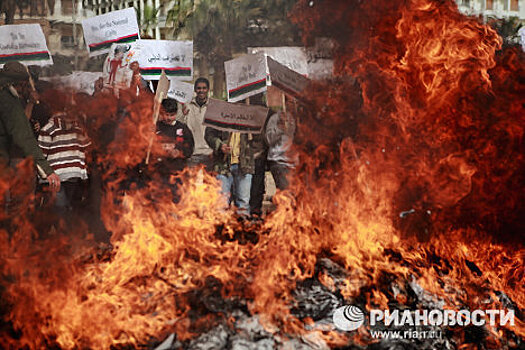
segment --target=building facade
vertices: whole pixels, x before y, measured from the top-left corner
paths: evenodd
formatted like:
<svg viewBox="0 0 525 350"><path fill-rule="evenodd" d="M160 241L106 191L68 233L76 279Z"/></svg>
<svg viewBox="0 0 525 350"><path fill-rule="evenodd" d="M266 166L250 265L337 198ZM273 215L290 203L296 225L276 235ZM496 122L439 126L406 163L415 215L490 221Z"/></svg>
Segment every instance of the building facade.
<svg viewBox="0 0 525 350"><path fill-rule="evenodd" d="M163 1L165 6L161 6L161 0L135 0L131 1L119 0L30 0L26 1L18 1L14 20L14 24L33 23L39 23L42 27L47 40L48 46L53 55L54 61L59 65L65 66L65 72L73 70L90 70L90 64L94 70L99 63L97 59L89 59L83 36L81 23L84 19L117 10L132 7L136 9L141 29L147 28L141 35L156 39L164 38L165 12L170 5L171 1ZM160 9L152 11L150 9Z"/></svg>
<svg viewBox="0 0 525 350"><path fill-rule="evenodd" d="M492 18L501 18L499 19L515 17L518 18L521 22L525 22L525 0L456 0L459 10L464 13L470 15L482 15L485 19Z"/></svg>

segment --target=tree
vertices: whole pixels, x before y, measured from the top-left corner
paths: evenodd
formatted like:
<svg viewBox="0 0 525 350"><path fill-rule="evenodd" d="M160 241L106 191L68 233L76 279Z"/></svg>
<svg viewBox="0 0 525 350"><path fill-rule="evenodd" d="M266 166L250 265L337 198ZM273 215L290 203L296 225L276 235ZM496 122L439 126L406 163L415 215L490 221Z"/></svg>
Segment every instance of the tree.
<svg viewBox="0 0 525 350"><path fill-rule="evenodd" d="M192 16L195 10L196 6L194 0L176 0L172 8L167 11L166 20L166 25L172 25L173 30L171 34L173 38L181 34L181 31L187 28L188 19Z"/></svg>
<svg viewBox="0 0 525 350"><path fill-rule="evenodd" d="M5 16L5 24L13 24L14 22L14 17L16 10L17 4L16 0L0 0L0 13L3 13Z"/></svg>
<svg viewBox="0 0 525 350"><path fill-rule="evenodd" d="M137 8L136 10L138 18L138 22L141 23L141 31L142 29L141 37L152 37L152 29L157 25L157 21L158 15L160 9L155 9L157 8L147 5L146 5L141 13Z"/></svg>
<svg viewBox="0 0 525 350"><path fill-rule="evenodd" d="M173 8L168 11L168 23L173 25L175 36L186 30L193 39L196 53L196 60L200 62L202 67L201 72L206 71L206 67L212 67L214 71L214 78L213 95L218 96L223 96L225 92L224 69L224 62L232 58L235 53L246 53L246 48L250 46L275 46L294 45L300 42L298 30L287 18L288 13L295 3L295 0L271 0L261 1L239 0L202 0L198 2L191 0L178 0Z"/></svg>
<svg viewBox="0 0 525 350"><path fill-rule="evenodd" d="M520 44L518 32L522 26L520 22L518 17L511 17L509 18L504 18L500 19L494 18L488 22L498 33L502 37L503 41L503 47L518 45Z"/></svg>

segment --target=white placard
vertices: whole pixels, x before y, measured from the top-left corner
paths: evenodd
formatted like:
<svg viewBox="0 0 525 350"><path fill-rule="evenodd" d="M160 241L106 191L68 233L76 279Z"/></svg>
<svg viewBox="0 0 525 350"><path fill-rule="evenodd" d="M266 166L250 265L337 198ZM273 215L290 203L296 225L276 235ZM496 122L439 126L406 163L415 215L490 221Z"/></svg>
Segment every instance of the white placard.
<svg viewBox="0 0 525 350"><path fill-rule="evenodd" d="M295 96L299 96L309 83L308 79L302 75L288 68L274 60L270 57L267 57L268 67L270 77L272 85L287 93L291 95Z"/></svg>
<svg viewBox="0 0 525 350"><path fill-rule="evenodd" d="M248 49L248 53L251 54L263 53L272 58L276 61L294 71L306 76L308 75L308 69L307 56L305 52L304 48L298 47L253 47Z"/></svg>
<svg viewBox="0 0 525 350"><path fill-rule="evenodd" d="M519 31L518 30L518 34L520 37L520 43L524 52L525 52L525 27L521 27Z"/></svg>
<svg viewBox="0 0 525 350"><path fill-rule="evenodd" d="M38 66L52 65L53 61L49 50L48 50L45 37L40 24L21 24L19 25L4 25L0 26L0 67L10 61L18 61L26 65L40 65Z"/></svg>
<svg viewBox="0 0 525 350"><path fill-rule="evenodd" d="M193 41L187 41L153 40L141 40L137 42L139 49L138 60L142 77L147 80L158 80L163 69L169 79L174 79L193 80Z"/></svg>
<svg viewBox="0 0 525 350"><path fill-rule="evenodd" d="M217 129L231 132L252 133L256 134L261 132L265 122L268 112L268 108L261 106L253 105L235 104L219 100L210 99L204 118L203 124Z"/></svg>
<svg viewBox="0 0 525 350"><path fill-rule="evenodd" d="M111 86L116 86L119 88L125 88L130 87L133 74L130 68L130 64L138 60L138 46L137 42L129 43L130 44L116 43L112 44L110 51L103 65L104 81L105 84Z"/></svg>
<svg viewBox="0 0 525 350"><path fill-rule="evenodd" d="M167 96L176 100L182 103L187 103L191 102L192 98L193 98L194 88L193 84L174 79L170 80L170 87Z"/></svg>
<svg viewBox="0 0 525 350"><path fill-rule="evenodd" d="M256 54L254 55L244 55L235 59L225 62L226 84L229 102L235 102L257 94L266 91L267 67L265 54Z"/></svg>
<svg viewBox="0 0 525 350"><path fill-rule="evenodd" d="M97 80L103 76L103 72L92 72L76 71L66 76L42 77L41 80L48 81L59 87L63 89L71 90L75 92L83 92L92 95L94 91L94 85Z"/></svg>
<svg viewBox="0 0 525 350"><path fill-rule="evenodd" d="M312 61L308 63L308 77L315 80L328 79L333 77L333 73L334 63L332 59L317 59L319 60Z"/></svg>
<svg viewBox="0 0 525 350"><path fill-rule="evenodd" d="M108 53L113 43L129 43L139 39L139 28L137 22L136 13L134 8L129 8L121 10L110 12L102 15L86 19L82 21L84 36L90 57Z"/></svg>

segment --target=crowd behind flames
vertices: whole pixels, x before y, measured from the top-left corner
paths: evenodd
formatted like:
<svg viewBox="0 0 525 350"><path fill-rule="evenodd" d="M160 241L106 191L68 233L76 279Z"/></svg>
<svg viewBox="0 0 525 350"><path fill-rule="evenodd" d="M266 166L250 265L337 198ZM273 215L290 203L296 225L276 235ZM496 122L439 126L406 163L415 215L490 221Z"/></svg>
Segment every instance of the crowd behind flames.
<svg viewBox="0 0 525 350"><path fill-rule="evenodd" d="M28 67L16 61L5 63L0 72L0 184L4 185L0 197L2 226L9 228L13 218L30 211L42 234L77 230L81 221L100 244L109 244L111 233L101 218L101 199L108 190L106 169L101 159L108 159L108 144L121 136L122 121L130 114L129 106L138 98L154 100L156 84L149 84L141 77L138 69L134 69L130 86L118 91L101 78L93 82L94 90L93 94L62 89L52 83L38 79L38 67ZM121 169L126 175L120 186L125 189L135 182L155 180L176 204L180 200L182 179L179 175L185 168L198 168L191 173L201 177L205 171L220 180L221 192L229 205L243 221L263 220L265 213L263 202L265 195L265 173L270 170L278 190L285 190L289 185L289 178L297 162L290 152L295 130L296 105L290 97L282 108L270 108L261 134L223 131L202 124L208 106L210 83L204 76L194 81L194 96L191 102L184 104L170 98L163 99L152 139L156 146L150 157L131 169ZM102 121L90 118L88 110L102 108L107 115ZM252 97L251 104L267 104L265 93ZM116 101L116 112L104 107L106 97ZM140 117L153 120L152 111ZM123 144L129 144L133 140L124 140Z"/></svg>

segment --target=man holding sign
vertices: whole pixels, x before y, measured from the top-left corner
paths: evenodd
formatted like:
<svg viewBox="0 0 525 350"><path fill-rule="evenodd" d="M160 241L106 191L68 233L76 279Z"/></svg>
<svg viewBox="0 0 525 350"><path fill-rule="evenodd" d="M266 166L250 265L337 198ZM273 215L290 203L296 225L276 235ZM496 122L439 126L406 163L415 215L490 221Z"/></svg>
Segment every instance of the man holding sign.
<svg viewBox="0 0 525 350"><path fill-rule="evenodd" d="M263 147L260 133L264 124L268 111L266 107L232 104L224 101L212 100L204 118L204 124L208 126L205 132L206 143L213 149L214 163L214 170L218 173L217 177L221 182L221 190L224 195L228 196L238 209L238 213L244 216L249 215L250 207L249 203L252 178L255 171L255 155Z"/></svg>

